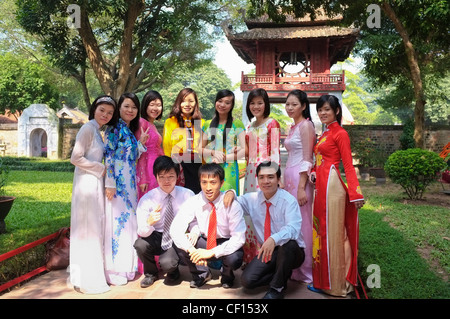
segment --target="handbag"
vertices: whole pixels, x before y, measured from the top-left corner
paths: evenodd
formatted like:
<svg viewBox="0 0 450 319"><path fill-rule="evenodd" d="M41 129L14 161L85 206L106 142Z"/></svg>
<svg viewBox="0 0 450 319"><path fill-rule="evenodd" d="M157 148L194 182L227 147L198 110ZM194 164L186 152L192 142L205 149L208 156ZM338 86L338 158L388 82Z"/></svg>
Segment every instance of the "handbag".
<svg viewBox="0 0 450 319"><path fill-rule="evenodd" d="M50 271L54 270L67 268L69 266L70 246L70 228L64 227L59 230L57 237L49 241L45 245L46 252L45 261L46 269Z"/></svg>

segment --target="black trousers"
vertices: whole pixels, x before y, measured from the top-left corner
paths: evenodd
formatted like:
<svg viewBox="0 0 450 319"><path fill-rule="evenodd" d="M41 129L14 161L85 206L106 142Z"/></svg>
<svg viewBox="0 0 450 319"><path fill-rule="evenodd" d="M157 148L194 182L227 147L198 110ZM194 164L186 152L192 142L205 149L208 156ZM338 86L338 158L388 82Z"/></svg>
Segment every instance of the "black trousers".
<svg viewBox="0 0 450 319"><path fill-rule="evenodd" d="M189 189L191 190L196 194L197 194L201 191L200 180L199 182L198 171L199 169L202 164L201 159L198 163L198 159L197 162L192 161L194 162L189 163L181 162L182 168L183 166L183 170L185 181L185 185L184 187Z"/></svg>
<svg viewBox="0 0 450 319"><path fill-rule="evenodd" d="M179 257L173 245L169 249L165 250L161 249L162 234L161 232L153 231L151 235L147 237L141 237L136 240L134 244L134 247L140 260L142 261L144 270L144 276L152 275L157 276L158 270L156 263L155 256L159 256L159 263L161 268L164 273L170 273L174 271L178 268L179 261Z"/></svg>
<svg viewBox="0 0 450 319"><path fill-rule="evenodd" d="M220 260L222 261L221 276L221 283L232 283L235 277L233 271L237 269L242 265L243 259L243 248L238 249L238 250L231 254L219 257L220 258L213 257L207 261L215 261ZM208 275L209 271L209 266L200 266L195 264L191 261L188 253L180 249L174 245L178 251L180 257L189 268L194 280L204 278ZM197 248L201 248L206 249L206 238L200 236L195 246ZM222 239L217 239L217 245L219 245L228 240L228 239L220 238Z"/></svg>
<svg viewBox="0 0 450 319"><path fill-rule="evenodd" d="M293 269L300 267L305 258L304 249L299 246L296 241L290 240L285 244L275 248L270 261L266 263L257 258L257 256L247 265L242 274L241 279L241 283L243 287L251 289L261 286L268 285L272 288L286 288L288 279L290 278Z"/></svg>

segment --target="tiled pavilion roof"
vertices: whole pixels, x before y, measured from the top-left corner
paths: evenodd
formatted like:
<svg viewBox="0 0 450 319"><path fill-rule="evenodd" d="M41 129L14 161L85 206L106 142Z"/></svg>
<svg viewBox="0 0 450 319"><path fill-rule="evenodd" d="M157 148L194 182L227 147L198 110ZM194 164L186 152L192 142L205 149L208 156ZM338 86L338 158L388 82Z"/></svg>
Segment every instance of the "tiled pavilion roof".
<svg viewBox="0 0 450 319"><path fill-rule="evenodd" d="M296 18L291 15L287 15L285 22L279 23L272 22L267 15L254 19L245 20L248 30L243 32L234 33L228 28L224 28L227 38L238 54L246 63L254 63L257 41L272 41L295 40L322 38L326 38L330 39L330 48L341 48L331 53L331 63L343 60L348 56L359 34L359 29L351 27L340 27L335 24L343 18L341 16L327 17L323 11L319 11L313 21L309 15L300 18Z"/></svg>
<svg viewBox="0 0 450 319"><path fill-rule="evenodd" d="M359 29L353 28L345 28L334 26L297 26L295 27L265 28L254 28L247 31L235 34L229 34L227 38L231 41L248 40L271 40L294 39L317 38L328 37L357 36L359 32Z"/></svg>

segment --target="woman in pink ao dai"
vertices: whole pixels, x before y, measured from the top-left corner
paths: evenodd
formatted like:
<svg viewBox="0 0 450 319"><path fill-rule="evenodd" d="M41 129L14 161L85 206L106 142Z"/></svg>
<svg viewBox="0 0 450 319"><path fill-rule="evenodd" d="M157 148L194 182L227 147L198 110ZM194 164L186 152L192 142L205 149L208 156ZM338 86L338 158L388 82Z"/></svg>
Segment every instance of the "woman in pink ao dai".
<svg viewBox="0 0 450 319"><path fill-rule="evenodd" d="M300 90L293 90L288 95L285 108L288 115L294 120L294 124L290 129L289 133L285 141L285 146L288 152L288 157L284 174L284 184L287 191L297 198L299 204L302 217L302 224L301 229L306 247L305 248L305 260L301 267L294 270L290 278L308 283L312 283L312 215L313 193L313 186L309 181L310 172L313 165L313 150L316 140L314 125L310 119L309 103L306 93Z"/></svg>

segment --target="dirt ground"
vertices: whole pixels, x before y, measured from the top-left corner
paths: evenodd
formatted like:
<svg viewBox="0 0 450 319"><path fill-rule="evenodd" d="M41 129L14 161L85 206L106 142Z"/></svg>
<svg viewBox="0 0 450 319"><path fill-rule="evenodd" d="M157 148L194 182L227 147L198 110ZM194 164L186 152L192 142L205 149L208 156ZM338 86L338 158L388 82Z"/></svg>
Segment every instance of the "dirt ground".
<svg viewBox="0 0 450 319"><path fill-rule="evenodd" d="M404 204L423 205L429 205L446 207L450 209L450 184L444 183L436 182L428 186L424 193L423 198L418 200L413 200L409 199L406 193L401 186L393 183L388 179L384 185L376 185L375 180L370 179L372 180L368 182L362 182L361 187L363 194L367 193L368 196L372 193L380 194L387 194L401 192L405 193L402 200Z"/></svg>

